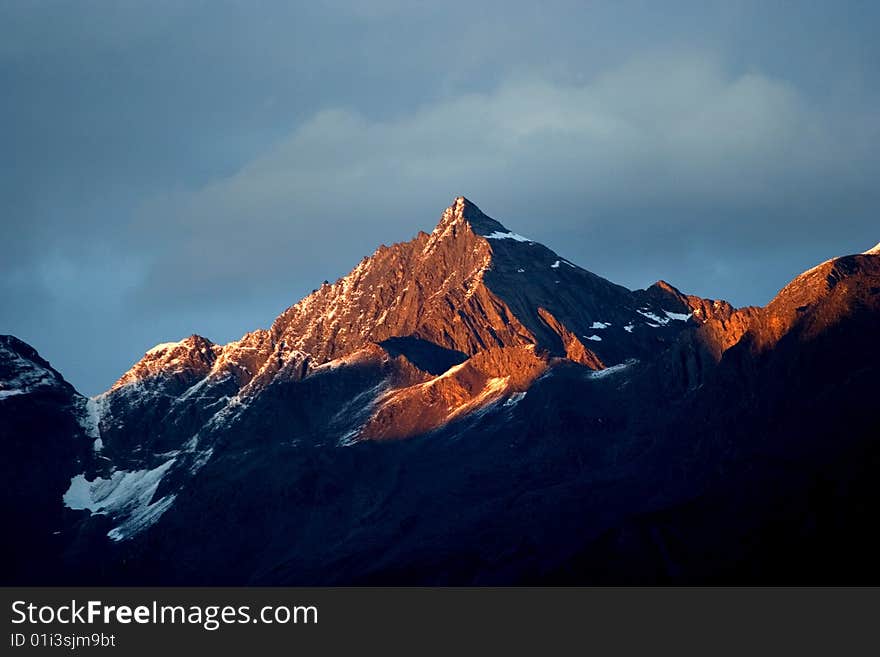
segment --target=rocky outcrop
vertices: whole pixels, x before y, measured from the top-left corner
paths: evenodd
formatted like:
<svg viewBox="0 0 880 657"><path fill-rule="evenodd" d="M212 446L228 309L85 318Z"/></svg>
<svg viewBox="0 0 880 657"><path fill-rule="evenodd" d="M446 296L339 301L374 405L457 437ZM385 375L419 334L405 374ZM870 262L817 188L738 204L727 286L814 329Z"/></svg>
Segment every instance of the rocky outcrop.
<svg viewBox="0 0 880 657"><path fill-rule="evenodd" d="M559 338L562 344L565 356L572 361L585 365L591 369L596 370L604 369L604 365L600 359L591 351L587 349L579 339L563 324L558 320L548 311L542 307L538 307L538 314L547 325Z"/></svg>
<svg viewBox="0 0 880 657"><path fill-rule="evenodd" d="M534 345L520 347L496 347L482 351L438 376L414 385L390 390L377 401L376 410L360 430L359 436L370 439L399 439L427 433L465 416L474 411L508 398L511 394L525 392L533 381L550 367L548 357L537 354Z"/></svg>

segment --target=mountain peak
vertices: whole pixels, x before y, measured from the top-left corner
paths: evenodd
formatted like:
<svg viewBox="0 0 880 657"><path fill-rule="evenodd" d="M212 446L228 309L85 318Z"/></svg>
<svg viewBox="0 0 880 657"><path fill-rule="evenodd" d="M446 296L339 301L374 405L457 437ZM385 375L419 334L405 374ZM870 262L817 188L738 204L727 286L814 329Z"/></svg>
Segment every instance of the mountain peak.
<svg viewBox="0 0 880 657"><path fill-rule="evenodd" d="M111 390L144 380L162 374L178 374L182 372L207 374L222 349L206 338L195 334L176 342L169 342L157 344L146 352L143 357L112 386Z"/></svg>
<svg viewBox="0 0 880 657"><path fill-rule="evenodd" d="M69 387L58 372L28 344L11 335L0 335L0 401L10 397L26 394L38 390L65 388Z"/></svg>
<svg viewBox="0 0 880 657"><path fill-rule="evenodd" d="M676 295L681 295L682 293L674 286L668 282L662 279L660 279L650 286L651 288L655 288L664 292L670 293Z"/></svg>
<svg viewBox="0 0 880 657"><path fill-rule="evenodd" d="M193 334L181 341L161 343L156 345L147 351L145 355L157 356L181 347L190 350L209 350L216 346L213 342L197 334Z"/></svg>
<svg viewBox="0 0 880 657"><path fill-rule="evenodd" d="M863 255L880 255L880 242L874 246L874 247L864 252Z"/></svg>
<svg viewBox="0 0 880 657"><path fill-rule="evenodd" d="M482 212L479 207L464 196L457 196L449 207L445 209L437 226L433 233L442 233L448 228L459 223L468 223L475 234L486 236L496 232L506 233L511 232L499 222L489 217Z"/></svg>

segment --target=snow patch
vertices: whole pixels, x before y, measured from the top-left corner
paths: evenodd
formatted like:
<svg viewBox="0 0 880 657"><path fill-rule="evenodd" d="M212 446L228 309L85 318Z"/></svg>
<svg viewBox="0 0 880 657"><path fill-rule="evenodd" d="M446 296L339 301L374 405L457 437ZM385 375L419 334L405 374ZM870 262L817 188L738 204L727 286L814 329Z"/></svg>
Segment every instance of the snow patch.
<svg viewBox="0 0 880 657"><path fill-rule="evenodd" d="M515 233L511 232L504 233L499 231L495 231L490 234L485 236L486 239L510 239L519 242L533 242L533 241L525 237Z"/></svg>
<svg viewBox="0 0 880 657"><path fill-rule="evenodd" d="M594 371L590 373L590 378L597 379L605 378L620 372L628 368L637 362L639 362L633 359L616 365L611 366L601 370Z"/></svg>
<svg viewBox="0 0 880 657"><path fill-rule="evenodd" d="M659 325L664 325L671 321L668 317L666 318L661 317L652 312L645 309L638 309L637 312L648 319Z"/></svg>
<svg viewBox="0 0 880 657"><path fill-rule="evenodd" d="M171 349L180 345L180 342L168 342L162 343L156 345L147 351L145 355L154 355L165 351Z"/></svg>
<svg viewBox="0 0 880 657"><path fill-rule="evenodd" d="M634 325L630 324L623 327L626 332L632 333L634 329Z"/></svg>
<svg viewBox="0 0 880 657"><path fill-rule="evenodd" d="M111 515L116 520L122 520L119 525L107 534L114 540L121 540L138 532L150 525L169 507L174 496L166 496L152 504L151 501L163 477L175 462L173 458L150 470L120 471L113 472L108 480L98 477L90 482L83 473L71 478L70 486L62 498L64 505L72 510L88 510L93 515Z"/></svg>
<svg viewBox="0 0 880 657"><path fill-rule="evenodd" d="M123 523L109 531L106 535L112 540L118 542L134 535L144 530L156 522L175 500L176 495L168 495L140 510L135 514L130 517Z"/></svg>
<svg viewBox="0 0 880 657"><path fill-rule="evenodd" d="M174 404L177 405L187 400L206 385L211 378L211 375L209 374L191 386L175 400Z"/></svg>
<svg viewBox="0 0 880 657"><path fill-rule="evenodd" d="M386 398L391 390L389 379L384 379L375 386L358 394L343 405L330 421L331 427L348 425L352 427L343 433L338 441L338 445L343 447L357 444L357 439L363 430L367 422L374 413L378 403Z"/></svg>
<svg viewBox="0 0 880 657"><path fill-rule="evenodd" d="M0 390L0 400L6 399L6 398L23 394L25 394L25 391L21 389L10 389L8 390Z"/></svg>
<svg viewBox="0 0 880 657"><path fill-rule="evenodd" d="M590 337L585 336L587 340L594 341L602 341L602 339L600 336L593 334L595 335L588 336Z"/></svg>
<svg viewBox="0 0 880 657"><path fill-rule="evenodd" d="M598 330L605 329L611 326L611 323L607 323L598 321L594 321L591 326L590 328L594 330Z"/></svg>
<svg viewBox="0 0 880 657"><path fill-rule="evenodd" d="M99 424L106 407L106 394L99 395L86 399L80 419L80 424L87 436L96 439L96 444L100 438ZM101 451L97 447L95 451Z"/></svg>
<svg viewBox="0 0 880 657"><path fill-rule="evenodd" d="M666 310L663 310L664 313L669 319L677 321L688 321L692 315L692 313L677 313Z"/></svg>
<svg viewBox="0 0 880 657"><path fill-rule="evenodd" d="M503 405L505 407L513 407L522 400L526 396L526 392L525 391L521 392L517 392L512 395L507 399Z"/></svg>

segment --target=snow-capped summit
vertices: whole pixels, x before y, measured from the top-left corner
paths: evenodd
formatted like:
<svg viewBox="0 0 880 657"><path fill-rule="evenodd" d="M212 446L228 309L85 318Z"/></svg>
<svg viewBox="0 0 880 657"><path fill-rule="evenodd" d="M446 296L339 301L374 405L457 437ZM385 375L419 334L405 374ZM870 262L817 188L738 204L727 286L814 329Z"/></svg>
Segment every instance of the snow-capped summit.
<svg viewBox="0 0 880 657"><path fill-rule="evenodd" d="M872 248L864 252L863 255L880 255L880 243L879 243Z"/></svg>

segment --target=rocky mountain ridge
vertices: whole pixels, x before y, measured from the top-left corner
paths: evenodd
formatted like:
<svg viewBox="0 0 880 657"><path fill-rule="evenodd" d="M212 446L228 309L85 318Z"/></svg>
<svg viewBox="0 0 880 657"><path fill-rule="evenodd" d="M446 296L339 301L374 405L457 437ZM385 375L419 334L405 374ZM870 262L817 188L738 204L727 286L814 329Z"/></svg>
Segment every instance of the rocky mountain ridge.
<svg viewBox="0 0 880 657"><path fill-rule="evenodd" d="M31 536L12 560L27 565L29 545L55 564L74 563L81 579L94 576L109 582L134 581L128 563L165 582L344 583L366 581L544 581L577 564L577 581L594 581L597 546L602 532L623 527L647 508L674 509L684 501L749 484L719 473L740 472L743 466L720 466L793 408L811 404L815 394L835 401L840 420L859 441L866 430L850 402L870 396L873 384L825 359L829 351L841 362L879 326L880 262L877 250L830 260L797 277L766 307L736 309L726 302L687 295L661 280L645 290L630 291L566 261L545 246L517 235L460 196L444 211L435 230L378 250L343 278L325 285L281 314L268 330L257 330L223 346L196 335L152 348L105 393L89 400L79 395L29 347L8 336L0 345L0 411L6 444L28 443L34 450L24 466L7 472L15 490L33 490L32 478L44 480L34 515L23 497L11 505ZM570 539L548 527L546 537L497 553L500 537L544 523L509 514L539 492L547 499L529 507L570 527ZM217 551L205 548L213 531L228 521L248 528L248 535L226 536ZM685 581L719 572L717 565L683 557ZM37 407L50 406L53 428L32 441ZM601 480L607 481L610 508L592 505ZM807 444L815 428L791 417ZM364 546L396 544L380 559ZM471 510L446 504L461 490ZM48 474L38 455L58 452ZM838 388L815 376L817 363ZM861 353L862 371L873 371L873 361ZM684 516L675 515L676 526L689 527ZM239 571L226 560L238 553Z"/></svg>
<svg viewBox="0 0 880 657"><path fill-rule="evenodd" d="M403 358L426 375L440 375L451 365L483 351L533 345L538 355L564 357L596 370L649 354L675 337L696 310L696 319L714 317L723 305L707 306L704 300L683 295L663 281L645 291L630 292L566 261L542 245L513 233L462 196L444 211L436 228L429 234L421 232L412 241L379 248L348 275L322 287L281 314L268 330L257 330L228 345L218 346L199 336L154 347L110 389L110 396L129 385L168 380L191 388L198 382L200 395L220 385L225 396L250 397L279 377L303 378L310 369L378 345L387 357ZM172 384L171 396L182 394Z"/></svg>

